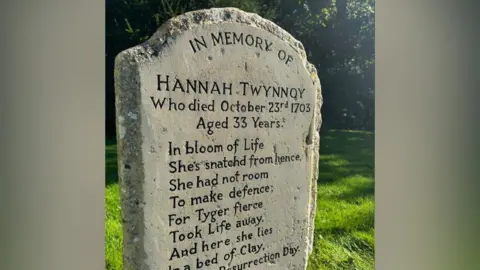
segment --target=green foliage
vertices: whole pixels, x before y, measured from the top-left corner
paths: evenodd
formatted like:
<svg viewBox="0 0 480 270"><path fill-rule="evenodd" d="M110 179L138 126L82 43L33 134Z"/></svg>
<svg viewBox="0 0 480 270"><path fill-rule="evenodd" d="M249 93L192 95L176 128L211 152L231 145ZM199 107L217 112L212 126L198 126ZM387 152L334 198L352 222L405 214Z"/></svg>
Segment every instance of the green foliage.
<svg viewBox="0 0 480 270"><path fill-rule="evenodd" d="M210 7L219 7L217 8L226 7L235 7L247 12L250 12L258 14L265 18L272 20L275 18L277 5L273 3L265 3L268 1L246 0L210 0Z"/></svg>
<svg viewBox="0 0 480 270"><path fill-rule="evenodd" d="M321 149L318 186L318 193L313 252L310 257L308 270L334 270L357 269L361 270L374 269L374 207L374 137L372 133L364 132L332 131L325 132L321 137ZM121 214L119 199L120 192L117 182L117 176L116 149L115 145L107 145L106 152L106 270L122 270L122 237Z"/></svg>

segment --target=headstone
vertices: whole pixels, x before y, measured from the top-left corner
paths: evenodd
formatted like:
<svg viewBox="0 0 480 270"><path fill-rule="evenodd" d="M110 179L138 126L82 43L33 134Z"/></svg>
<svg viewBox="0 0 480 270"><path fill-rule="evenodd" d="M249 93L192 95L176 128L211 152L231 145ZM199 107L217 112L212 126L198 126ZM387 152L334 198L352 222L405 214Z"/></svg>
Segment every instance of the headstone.
<svg viewBox="0 0 480 270"><path fill-rule="evenodd" d="M305 269L312 248L318 164L320 113L322 101L320 83L314 67L307 62L303 46L289 34L273 23L257 15L230 8L190 12L169 20L146 42L122 52L116 58L115 76L119 165L124 236L124 269L146 270L150 269L173 270L200 269L230 270L251 269Z"/></svg>

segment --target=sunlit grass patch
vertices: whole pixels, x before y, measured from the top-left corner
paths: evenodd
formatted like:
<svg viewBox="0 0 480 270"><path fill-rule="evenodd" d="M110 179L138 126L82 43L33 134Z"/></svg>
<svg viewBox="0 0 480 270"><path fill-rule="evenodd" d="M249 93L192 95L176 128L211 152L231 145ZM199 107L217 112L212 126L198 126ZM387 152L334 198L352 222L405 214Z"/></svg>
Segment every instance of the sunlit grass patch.
<svg viewBox="0 0 480 270"><path fill-rule="evenodd" d="M121 221L121 213L119 197L119 188L118 184L107 186L106 191L106 198L105 205L106 209L105 232L105 240L106 244L105 248L106 264L106 269L111 270L123 270L122 265L122 253L123 237Z"/></svg>
<svg viewBox="0 0 480 270"><path fill-rule="evenodd" d="M372 133L364 132L356 132L332 131L321 137L320 160L318 187L317 209L315 223L315 234L314 249L309 261L309 270L334 269L374 269L374 213L375 209L374 192L374 137Z"/></svg>

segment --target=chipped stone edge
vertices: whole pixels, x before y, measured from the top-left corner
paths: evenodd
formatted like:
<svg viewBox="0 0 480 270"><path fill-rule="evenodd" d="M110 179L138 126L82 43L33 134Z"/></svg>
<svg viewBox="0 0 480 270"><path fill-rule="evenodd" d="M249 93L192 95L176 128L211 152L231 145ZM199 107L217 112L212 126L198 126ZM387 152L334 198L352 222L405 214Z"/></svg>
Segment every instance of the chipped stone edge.
<svg viewBox="0 0 480 270"><path fill-rule="evenodd" d="M306 64L307 68L311 73L313 84L316 91L315 95L316 105L312 119L310 132L309 136L311 136L311 153L312 153L310 169L311 168L310 176L311 174L311 196L309 205L310 207L310 220L308 236L308 252L310 255L313 250L313 246L315 226L315 220L318 190L317 187L317 183L319 175L320 147L320 131L322 123L321 108L323 104L323 97L322 97L320 80L317 74L315 66L307 62Z"/></svg>
<svg viewBox="0 0 480 270"><path fill-rule="evenodd" d="M141 91L131 91L135 89L140 89L140 81L138 63L133 59L132 55L126 54L121 54L115 61L114 77L116 113L117 142L118 164L118 173L120 189L121 208L123 231L123 255L124 269L128 270L149 269L144 263L146 256L143 243L144 226L143 222L144 218L142 208L143 202L139 201L143 197L144 175L143 157L141 152L143 140L143 135L141 132L141 123L142 119L141 106Z"/></svg>
<svg viewBox="0 0 480 270"><path fill-rule="evenodd" d="M142 206L143 202L139 201L143 194L144 175L141 151L143 140L140 123L144 119L141 110L141 92L132 89L140 89L139 67L156 59L170 46L176 37L188 30L207 25L229 23L243 24L269 32L288 44L298 55L303 62L306 69L311 75L312 82L316 91L316 103L309 132L306 139L310 154L309 158L311 163L310 180L311 196L309 200L309 221L307 225L307 262L313 248L313 239L317 194L317 185L319 158L320 129L322 120L321 113L321 108L323 104L320 81L315 67L307 61L306 53L302 43L276 24L253 13L248 13L236 8L213 8L184 13L165 22L146 42L121 52L117 56L115 60L115 85L116 103L118 162L124 237L124 269L150 269L145 263L146 257L143 242L143 237L144 230ZM129 117L132 113L136 115L137 119Z"/></svg>

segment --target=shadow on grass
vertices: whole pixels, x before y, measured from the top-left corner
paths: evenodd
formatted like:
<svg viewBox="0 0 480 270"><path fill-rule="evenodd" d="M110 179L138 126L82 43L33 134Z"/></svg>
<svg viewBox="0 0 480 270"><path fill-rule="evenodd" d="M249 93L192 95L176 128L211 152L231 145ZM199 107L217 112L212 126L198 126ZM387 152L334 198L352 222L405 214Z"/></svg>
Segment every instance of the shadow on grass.
<svg viewBox="0 0 480 270"><path fill-rule="evenodd" d="M317 181L319 185L333 184L344 179L352 177L357 177L374 178L374 135L368 132L352 131L331 130L321 134L320 151L319 177ZM374 187L372 183L364 185L356 185L356 189L342 194L340 199L352 199L358 195L370 195L374 193Z"/></svg>
<svg viewBox="0 0 480 270"><path fill-rule="evenodd" d="M320 144L320 162L319 166L317 210L315 224L314 250L309 260L308 270L329 269L374 269L374 225L375 219L374 208L374 134L370 132L331 130L322 132Z"/></svg>
<svg viewBox="0 0 480 270"><path fill-rule="evenodd" d="M319 166L317 210L315 219L314 248L309 260L308 270L331 269L375 269L375 246L374 242L375 220L375 203L374 199L375 191L374 166L374 134L370 132L331 130L323 131L320 137L320 162Z"/></svg>
<svg viewBox="0 0 480 270"><path fill-rule="evenodd" d="M106 168L105 173L105 183L107 187L113 184L119 183L118 182L117 160L117 151L116 146L115 144L111 142L107 142L106 144L105 155Z"/></svg>
<svg viewBox="0 0 480 270"><path fill-rule="evenodd" d="M368 184L358 185L352 189L337 196L338 199L347 201L352 202L358 201L360 199L374 195L374 186L373 182Z"/></svg>

